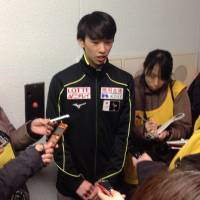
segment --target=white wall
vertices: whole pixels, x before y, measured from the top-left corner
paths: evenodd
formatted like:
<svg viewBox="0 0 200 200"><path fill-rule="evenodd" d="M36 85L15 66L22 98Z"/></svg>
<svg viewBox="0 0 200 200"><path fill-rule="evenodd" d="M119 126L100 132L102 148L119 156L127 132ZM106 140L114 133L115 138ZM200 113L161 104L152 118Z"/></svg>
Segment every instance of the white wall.
<svg viewBox="0 0 200 200"><path fill-rule="evenodd" d="M76 29L77 23L81 16L89 12L96 10L101 10L111 13L117 22L118 30L111 56L144 56L149 51L155 48L164 48L169 50L173 53L198 53L200 56L200 26L198 9L200 8L200 0L101 0L26 0L0 0L0 75L1 79L0 86L0 104L6 111L9 117L16 127L24 122L24 84L28 83L45 81L47 94L49 82L53 74L75 62L81 55L81 51L76 41ZM55 198L53 195L49 200ZM33 200L37 200L36 196Z"/></svg>
<svg viewBox="0 0 200 200"><path fill-rule="evenodd" d="M0 103L5 109L13 123L18 127L24 120L24 84L35 82L45 81L46 85L45 89L47 94L49 81L54 73L68 66L79 59L81 51L76 41L76 28L79 17L94 10L103 10L110 13L116 19L118 30L111 56L143 56L149 51L155 48L164 48L169 50L173 53L192 53L196 52L200 49L199 44L200 39L199 32L199 18L198 9L200 6L200 1L196 0L152 0L148 1L144 0L103 0L99 1L95 0L75 0L71 1L63 0L58 1L54 0L0 0L0 71L1 77L0 90L1 96Z"/></svg>
<svg viewBox="0 0 200 200"><path fill-rule="evenodd" d="M79 1L74 1L70 4L65 0L36 0L32 1L22 0L0 0L0 7L0 72L1 76L0 91L1 95L0 104L4 107L13 123L17 126L24 122L24 84L34 82L46 81L46 92L47 90L49 81L53 74L57 71L74 62L78 54L79 56L79 48L76 42L75 33L76 35L76 24L79 19Z"/></svg>
<svg viewBox="0 0 200 200"><path fill-rule="evenodd" d="M84 14L93 10L98 9L107 11L113 15L117 22L118 28L117 42L112 52L114 54L142 54L157 47L169 49L173 52L182 52L195 51L196 49L197 33L197 24L199 23L199 19L197 18L198 10L200 3L198 0L194 0L190 1L186 0L149 0L151 1L143 0L126 0L122 1L118 0L109 0L109 4L107 1L101 1L97 2L92 0L84 0L81 6L81 14Z"/></svg>

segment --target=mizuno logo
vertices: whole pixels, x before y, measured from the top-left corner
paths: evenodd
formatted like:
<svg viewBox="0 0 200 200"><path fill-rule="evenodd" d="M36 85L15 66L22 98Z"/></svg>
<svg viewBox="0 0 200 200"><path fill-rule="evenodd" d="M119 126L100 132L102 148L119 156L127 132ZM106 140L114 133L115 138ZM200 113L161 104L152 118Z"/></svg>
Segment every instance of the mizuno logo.
<svg viewBox="0 0 200 200"><path fill-rule="evenodd" d="M80 104L76 103L72 104L73 106L78 108L79 109L84 105L86 105L86 102Z"/></svg>

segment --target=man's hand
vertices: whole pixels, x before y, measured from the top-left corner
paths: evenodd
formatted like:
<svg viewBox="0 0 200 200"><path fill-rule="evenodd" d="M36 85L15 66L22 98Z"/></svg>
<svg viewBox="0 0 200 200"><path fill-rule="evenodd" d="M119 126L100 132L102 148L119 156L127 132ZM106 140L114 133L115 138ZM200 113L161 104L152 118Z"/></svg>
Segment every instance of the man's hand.
<svg viewBox="0 0 200 200"><path fill-rule="evenodd" d="M125 199L125 195L122 194L115 190L111 189L111 192L112 196L109 196L105 194L99 189L98 192L98 196L100 200L124 200Z"/></svg>
<svg viewBox="0 0 200 200"><path fill-rule="evenodd" d="M48 119L36 118L38 119L34 119L31 123L31 131L36 134L41 135L49 135L53 130L54 123L50 121L52 120Z"/></svg>
<svg viewBox="0 0 200 200"><path fill-rule="evenodd" d="M98 189L97 186L95 186L92 192L88 198L90 200L98 200L99 199L97 193L98 193Z"/></svg>
<svg viewBox="0 0 200 200"><path fill-rule="evenodd" d="M76 191L76 192L78 195L80 197L84 200L88 200L93 196L95 196L95 188L91 183L86 180L84 180L80 185Z"/></svg>

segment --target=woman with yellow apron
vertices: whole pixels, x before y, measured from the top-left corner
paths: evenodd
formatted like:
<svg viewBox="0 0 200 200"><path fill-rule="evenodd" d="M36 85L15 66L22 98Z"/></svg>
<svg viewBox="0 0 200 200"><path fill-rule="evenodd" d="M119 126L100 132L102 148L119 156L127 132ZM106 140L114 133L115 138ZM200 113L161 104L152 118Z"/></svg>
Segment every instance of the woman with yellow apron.
<svg viewBox="0 0 200 200"><path fill-rule="evenodd" d="M170 53L164 50L156 49L149 53L145 59L143 67L144 67L143 74L135 78L135 128L132 136L130 152L127 156L125 167L125 182L129 185L137 185L138 183L136 171L134 168L132 160L132 156L137 153L141 154L146 152L145 145L151 139L150 148L154 146L156 143L164 145L166 140L175 140L189 137L191 130L191 111L189 97L188 97L186 85L177 80L172 80L173 59ZM184 113L185 117L182 119L173 123L165 130L158 134L156 134L157 130L159 127L178 113ZM154 155L152 155L154 160L159 160L163 157L162 153L159 149L154 149ZM152 135L154 139L152 141Z"/></svg>

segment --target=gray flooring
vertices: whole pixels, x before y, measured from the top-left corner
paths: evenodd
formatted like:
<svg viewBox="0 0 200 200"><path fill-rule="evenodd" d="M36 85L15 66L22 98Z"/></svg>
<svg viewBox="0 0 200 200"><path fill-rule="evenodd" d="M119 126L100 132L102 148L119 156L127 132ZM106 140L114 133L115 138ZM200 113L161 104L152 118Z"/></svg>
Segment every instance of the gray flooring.
<svg viewBox="0 0 200 200"><path fill-rule="evenodd" d="M56 179L57 169L55 164L53 163L48 166L44 168L38 173L31 178L27 183L28 188L30 193L30 200L56 200L56 192L57 194L56 187Z"/></svg>

